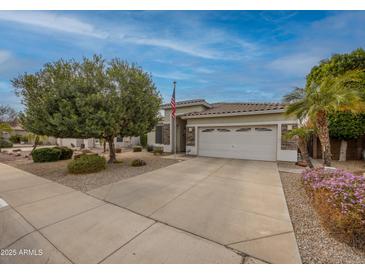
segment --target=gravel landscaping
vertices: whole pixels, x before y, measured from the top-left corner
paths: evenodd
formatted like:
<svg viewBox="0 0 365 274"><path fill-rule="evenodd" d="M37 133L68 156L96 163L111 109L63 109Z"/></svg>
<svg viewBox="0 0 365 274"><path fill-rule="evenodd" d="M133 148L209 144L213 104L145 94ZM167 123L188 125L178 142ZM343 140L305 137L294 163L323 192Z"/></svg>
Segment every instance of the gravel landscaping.
<svg viewBox="0 0 365 274"><path fill-rule="evenodd" d="M156 156L151 153L145 152L134 152L128 151L117 154L117 159L123 162L120 163L107 165L107 169L97 173L74 175L67 173L67 165L70 160L66 160L54 162L42 163L33 163L32 160L24 158L24 155L20 156L8 155L4 153L0 153L0 162L7 164L45 178L52 180L80 191L86 192L101 186L117 182L124 179L135 176L179 162L179 160L162 158L161 156ZM131 162L135 159L141 159L145 161L146 165L138 167L132 167ZM27 154L25 151L21 154Z"/></svg>
<svg viewBox="0 0 365 274"><path fill-rule="evenodd" d="M328 264L357 263L365 263L365 253L359 250L352 248L344 243L339 242L335 239L321 226L320 221L309 200L300 180L301 176L300 174L296 174L284 172L280 172L281 179L289 210L294 229L296 236L299 249L303 263L324 263ZM347 165L357 168L364 163L356 160L357 164L352 163ZM340 163L343 169L345 164ZM340 165L333 164L339 168Z"/></svg>

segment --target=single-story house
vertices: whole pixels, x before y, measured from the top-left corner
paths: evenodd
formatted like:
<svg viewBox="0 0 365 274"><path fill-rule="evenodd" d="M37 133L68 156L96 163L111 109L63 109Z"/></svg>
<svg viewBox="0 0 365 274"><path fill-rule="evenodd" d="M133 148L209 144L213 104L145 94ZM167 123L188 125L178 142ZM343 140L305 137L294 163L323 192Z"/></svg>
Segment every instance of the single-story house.
<svg viewBox="0 0 365 274"><path fill-rule="evenodd" d="M99 140L100 139L94 138L83 139L73 138L57 138L57 143L59 146L76 147L81 148L79 147L84 146L86 148L98 148L102 147L102 145ZM118 148L132 147L132 146L141 144L140 143L140 137L116 137L114 140L115 147ZM108 144L107 147L108 149Z"/></svg>
<svg viewBox="0 0 365 274"><path fill-rule="evenodd" d="M195 155L213 157L275 161L296 161L298 156L296 143L283 138L284 133L298 125L298 119L285 115L285 105L280 103L209 103L202 99L196 99L176 102L176 153L184 152L189 155ZM161 107L165 113L161 121L152 132L148 133L148 145L162 146L166 152L173 152L175 144L174 132L171 117L171 104L166 104Z"/></svg>

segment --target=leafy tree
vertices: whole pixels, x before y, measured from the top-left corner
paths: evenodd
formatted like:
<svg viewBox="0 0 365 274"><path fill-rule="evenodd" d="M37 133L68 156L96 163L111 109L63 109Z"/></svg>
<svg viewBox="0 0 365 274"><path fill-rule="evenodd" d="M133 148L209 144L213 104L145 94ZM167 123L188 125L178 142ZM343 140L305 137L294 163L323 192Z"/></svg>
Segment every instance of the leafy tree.
<svg viewBox="0 0 365 274"><path fill-rule="evenodd" d="M14 109L9 106L4 105L0 105L0 133L5 132L12 132L12 130L11 126L16 124L17 118L17 113ZM2 137L1 134L0 137Z"/></svg>
<svg viewBox="0 0 365 274"><path fill-rule="evenodd" d="M6 123L10 125L15 125L17 121L17 117L18 115L16 111L12 108L10 106L4 105L0 105L0 123Z"/></svg>
<svg viewBox="0 0 365 274"><path fill-rule="evenodd" d="M332 58L328 60L322 61L320 65L313 68L311 72L307 77L307 82L305 90L294 93L285 99L292 99L287 108L287 114L294 114L301 119L310 119L315 122L323 153L325 165L331 166L331 155L328 122L328 114L338 111L343 111L360 112L364 110L365 78L365 70L360 64L364 58L364 50L358 50L349 55L336 55ZM345 67L341 62L341 56L347 61ZM352 62L354 63L353 68L347 64ZM335 69L337 63L337 70Z"/></svg>
<svg viewBox="0 0 365 274"><path fill-rule="evenodd" d="M314 66L309 73L306 78L306 89L310 89L311 85L315 84L320 85L323 80L328 77L334 77L342 75L349 71L357 70L361 71L365 71L365 50L361 48L355 50L350 53L342 54L335 54L329 59L322 60L318 66ZM365 86L365 82L363 80L362 84Z"/></svg>
<svg viewBox="0 0 365 274"><path fill-rule="evenodd" d="M339 161L346 161L347 147L347 140L356 139L365 134L365 114L363 113L359 114L355 114L350 112L337 112L329 115L329 133L331 137L336 138L341 140L340 156Z"/></svg>
<svg viewBox="0 0 365 274"><path fill-rule="evenodd" d="M45 135L64 138L94 138L105 139L109 144L109 163L116 162L114 139L117 135L126 136L138 136L151 130L158 121L158 113L161 102L161 98L149 74L136 65L117 59L107 62L100 56L94 56L90 59L84 58L81 63L74 60L61 60L47 64L38 72L34 74L25 74L20 76L12 81L18 95L22 97L25 110L21 117L21 121L26 129L38 135Z"/></svg>

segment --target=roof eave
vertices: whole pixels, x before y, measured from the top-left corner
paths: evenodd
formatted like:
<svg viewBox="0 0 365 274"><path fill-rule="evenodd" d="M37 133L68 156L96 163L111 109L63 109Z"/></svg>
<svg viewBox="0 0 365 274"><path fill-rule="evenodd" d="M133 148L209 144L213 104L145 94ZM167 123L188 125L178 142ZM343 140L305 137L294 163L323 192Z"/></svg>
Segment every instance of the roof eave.
<svg viewBox="0 0 365 274"><path fill-rule="evenodd" d="M184 119L191 119L204 118L221 117L240 116L256 115L267 114L277 114L284 113L285 111L285 109L280 109L279 110L275 110L255 111L248 111L244 112L226 113L216 114L196 115L185 115L180 118Z"/></svg>
<svg viewBox="0 0 365 274"><path fill-rule="evenodd" d="M212 106L209 104L205 102L196 102L194 103L183 104L181 105L176 104L176 108L180 108L184 107L193 106L201 105L207 107L207 108L211 108ZM165 104L164 106L163 104L161 108L165 110L166 109L171 109L171 105L169 104Z"/></svg>

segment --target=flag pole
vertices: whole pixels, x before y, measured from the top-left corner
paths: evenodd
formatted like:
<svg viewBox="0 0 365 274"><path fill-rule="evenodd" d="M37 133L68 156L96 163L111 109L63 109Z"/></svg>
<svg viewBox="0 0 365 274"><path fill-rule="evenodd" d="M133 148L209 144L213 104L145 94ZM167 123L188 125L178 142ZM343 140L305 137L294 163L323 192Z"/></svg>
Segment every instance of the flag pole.
<svg viewBox="0 0 365 274"><path fill-rule="evenodd" d="M174 150L175 160L176 158L176 151L177 135L176 133L177 129L176 131L177 126L176 119L176 114L175 112L174 119L174 140L175 138L174 143ZM176 81L173 82L174 88L174 94L176 97L175 93L176 89ZM176 103L176 98L175 101Z"/></svg>

